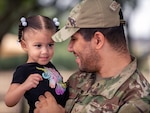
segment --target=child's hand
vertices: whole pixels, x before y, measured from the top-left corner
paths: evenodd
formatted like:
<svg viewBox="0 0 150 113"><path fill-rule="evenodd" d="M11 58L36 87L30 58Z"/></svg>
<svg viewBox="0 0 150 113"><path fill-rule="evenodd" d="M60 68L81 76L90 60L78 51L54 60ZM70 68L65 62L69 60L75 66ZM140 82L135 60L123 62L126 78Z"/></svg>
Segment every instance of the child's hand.
<svg viewBox="0 0 150 113"><path fill-rule="evenodd" d="M31 74L22 85L22 87L24 87L26 91L32 88L36 88L39 83L39 82L43 80L42 76L38 74Z"/></svg>

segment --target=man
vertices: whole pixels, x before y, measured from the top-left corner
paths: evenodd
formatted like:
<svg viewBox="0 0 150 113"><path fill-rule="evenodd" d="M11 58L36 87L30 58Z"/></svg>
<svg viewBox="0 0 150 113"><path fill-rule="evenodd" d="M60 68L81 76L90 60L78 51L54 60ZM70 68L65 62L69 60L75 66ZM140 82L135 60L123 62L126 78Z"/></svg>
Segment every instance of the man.
<svg viewBox="0 0 150 113"><path fill-rule="evenodd" d="M65 40L71 37L68 47L68 51L72 52L76 56L76 61L79 67L79 71L75 73L69 78L68 82L70 95L65 107L65 109L56 103L56 101L50 93L46 92L44 96L39 96L39 101L36 105L35 113L99 113L150 113L150 85L144 77L137 68L136 59L132 56L130 54L128 50L124 32L123 27L123 23L121 13L120 5L116 1L112 0L84 0L76 6L71 12L68 18L67 25L58 32L52 37L55 42L60 42Z"/></svg>

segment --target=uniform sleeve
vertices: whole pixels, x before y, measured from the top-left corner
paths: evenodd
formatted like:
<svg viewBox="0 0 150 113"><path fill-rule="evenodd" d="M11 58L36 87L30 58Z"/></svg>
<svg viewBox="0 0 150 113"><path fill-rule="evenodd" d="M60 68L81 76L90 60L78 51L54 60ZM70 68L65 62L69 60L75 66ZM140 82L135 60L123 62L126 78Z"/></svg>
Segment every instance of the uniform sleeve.
<svg viewBox="0 0 150 113"><path fill-rule="evenodd" d="M133 101L131 101L127 103L126 103L119 109L118 113L150 113L150 104L146 102L141 99Z"/></svg>

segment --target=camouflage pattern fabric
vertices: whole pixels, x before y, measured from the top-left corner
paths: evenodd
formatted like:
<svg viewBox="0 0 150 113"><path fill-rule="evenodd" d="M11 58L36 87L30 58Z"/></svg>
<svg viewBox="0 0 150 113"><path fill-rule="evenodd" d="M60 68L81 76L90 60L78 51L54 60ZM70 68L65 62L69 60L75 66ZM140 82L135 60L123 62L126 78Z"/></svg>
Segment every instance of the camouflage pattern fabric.
<svg viewBox="0 0 150 113"><path fill-rule="evenodd" d="M150 85L143 75L138 71L137 66L136 59L134 58L133 60L120 74L110 78L100 78L96 77L96 74L92 73L88 73L78 72L74 73L69 79L68 81L70 94L69 98L65 107L66 111L66 113L150 113Z"/></svg>

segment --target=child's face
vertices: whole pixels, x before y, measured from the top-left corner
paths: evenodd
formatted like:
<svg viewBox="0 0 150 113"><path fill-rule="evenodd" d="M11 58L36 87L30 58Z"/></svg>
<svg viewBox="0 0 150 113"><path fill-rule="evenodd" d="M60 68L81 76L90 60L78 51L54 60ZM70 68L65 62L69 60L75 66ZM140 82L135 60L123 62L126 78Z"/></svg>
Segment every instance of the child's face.
<svg viewBox="0 0 150 113"><path fill-rule="evenodd" d="M27 60L28 64L30 62L36 62L42 65L44 65L48 63L52 57L54 53L54 42L51 38L53 34L51 31L47 30L35 30L32 29L25 31L23 35L24 37L22 41L21 42L22 47L28 54L28 62Z"/></svg>

